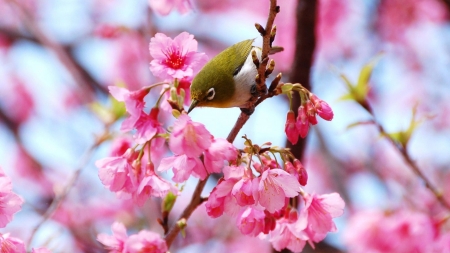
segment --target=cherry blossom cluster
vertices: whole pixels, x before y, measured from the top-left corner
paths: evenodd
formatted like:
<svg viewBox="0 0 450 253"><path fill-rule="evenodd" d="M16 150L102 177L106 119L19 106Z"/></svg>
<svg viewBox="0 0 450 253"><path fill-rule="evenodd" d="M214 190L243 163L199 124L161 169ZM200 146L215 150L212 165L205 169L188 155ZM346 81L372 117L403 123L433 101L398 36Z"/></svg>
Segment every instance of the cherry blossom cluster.
<svg viewBox="0 0 450 253"><path fill-rule="evenodd" d="M21 207L24 202L23 198L12 191L12 184L10 178L9 179L0 167L0 204L1 202L0 211L0 226L1 228L5 227L8 223L12 221L14 214L21 210ZM13 253L27 253L25 243L20 239L12 236L8 233L0 234L0 252ZM50 253L49 249L43 248L33 248L31 252L34 253Z"/></svg>
<svg viewBox="0 0 450 253"><path fill-rule="evenodd" d="M319 98L314 94L310 92L303 87L299 84L284 84L282 87L283 93L287 94L291 99L291 92L298 92L300 96L301 104L298 109L297 117L292 109L287 113L287 117L285 127L285 132L289 141L293 144L297 144L299 136L303 138L307 136L310 124L315 126L318 122L316 116L317 115L323 119L328 121L332 120L334 115L332 110L330 106L324 101ZM292 108L292 101L291 106Z"/></svg>
<svg viewBox="0 0 450 253"><path fill-rule="evenodd" d="M132 138L117 138L110 156L97 161L96 165L99 169L99 177L105 187L122 199L131 199L138 205L142 205L151 197L158 197L168 201L169 196L177 196L182 189L181 185L192 176L204 181L211 173L223 173L223 177L212 191L205 204L208 215L215 218L225 213L235 218L237 227L243 234L252 236L267 235L277 251L286 248L299 252L307 242L312 244L324 239L327 233L337 230L332 219L339 216L343 213L344 203L338 194L319 195L306 193L302 187L306 185L308 178L307 171L288 149L271 146L270 142L261 146L255 145L245 136L245 149L239 150L225 139L214 137L203 124L194 121L185 113L184 106L189 104L189 87L193 76L206 61L206 55L197 52L197 43L192 36L184 32L172 39L163 34L156 34L150 43L150 52L154 59L150 62L150 69L155 76L162 78L163 82L132 91L120 87L110 86L109 91L116 100L122 103L127 114L120 129ZM144 230L128 237L124 225L115 222L112 226L113 235L100 234L97 239L111 252L141 252L151 248L155 252L166 252L168 246L159 234ZM333 115L328 105L311 93L306 101L309 111L309 120L316 123L315 114L330 120ZM157 87L162 89L154 103L149 103L150 92ZM168 123L166 115L171 115L176 119ZM168 148L173 155L163 157ZM298 85L291 85L294 91ZM296 204L297 200L301 200L301 205ZM167 177L172 174L171 182ZM285 89L290 84L284 84ZM174 202L176 198L169 200Z"/></svg>
<svg viewBox="0 0 450 253"><path fill-rule="evenodd" d="M205 204L208 215L215 218L225 213L235 218L238 229L245 235L256 236L263 234L270 236L270 241L275 249L279 250L287 248L296 252L301 251L307 242L312 243L322 241L328 232L337 231L332 219L343 214L344 202L337 193L324 195L308 194L300 187L306 185L308 176L306 171L301 162L293 157L289 150L276 147L254 145L247 139L245 148L238 164L224 167L223 171L224 177L219 180L218 185L214 188ZM300 196L303 201L302 210L297 210L295 206L291 205L290 199ZM279 155L284 162L284 168L277 162L275 154Z"/></svg>

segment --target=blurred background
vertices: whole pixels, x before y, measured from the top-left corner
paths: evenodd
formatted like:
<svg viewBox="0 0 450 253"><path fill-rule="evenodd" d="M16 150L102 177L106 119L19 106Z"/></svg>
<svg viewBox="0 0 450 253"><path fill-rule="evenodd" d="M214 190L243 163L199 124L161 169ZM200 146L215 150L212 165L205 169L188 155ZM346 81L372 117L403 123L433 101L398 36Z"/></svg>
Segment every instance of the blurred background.
<svg viewBox="0 0 450 253"><path fill-rule="evenodd" d="M159 203L148 203L141 209L126 201L119 200L100 183L94 162L110 153L112 142L106 142L94 151L88 162L83 162L83 156L104 128L104 124L89 106L94 102L107 103L107 86L121 84L132 90L160 81L150 74L148 43L157 31L174 37L184 30L192 34L199 43L199 52L205 52L211 58L229 45L248 38L256 38L257 46L261 41L253 23L266 24L269 0L222 1L190 0L187 10L172 9L169 13L161 13L162 0L0 0L0 166L12 180L14 191L26 199L22 209L7 227L0 229L1 233L10 233L26 242L54 197L62 191L79 167L84 169L67 198L50 219L43 224L32 243L33 247L46 246L54 252L106 252L96 240L97 232L110 233L110 226L115 219L124 222L131 233L144 228L161 231L157 222ZM336 220L339 232L330 234L324 242L316 246L316 252L395 252L423 252L419 251L383 251L375 246L358 247L356 234L368 231L359 227L355 219L407 212L405 223L412 227L419 216L439 225L432 238L440 238L448 233L445 223L449 212L443 208L406 163L395 147L383 138L374 125L364 125L348 128L353 123L374 119L356 102L339 100L346 92L346 87L339 75L344 73L350 81L356 82L363 66L379 55L370 82L369 100L376 119L388 133L407 129L412 116L412 108L417 105L417 118L427 118L414 133L407 147L408 153L424 173L449 201L450 127L450 0L278 0L281 12L275 21L278 30L274 45L285 47L285 51L274 56L276 63L275 73L283 73L283 82L299 82L330 104L336 114L331 122L320 121L309 134L307 139L291 147L295 155L301 158L310 176L307 188L309 192L324 193L338 192L347 203L344 216ZM225 218L205 220L204 208L200 207L189 222L187 238L179 241L171 248L176 252L258 252L273 252L268 242L240 235L233 224ZM287 99L280 96L263 102L241 132L259 144L269 141L275 145L288 146L284 132L285 117L289 107ZM239 109L202 109L193 110L192 119L203 123L214 136L226 138L239 113ZM190 196L187 189L185 197L179 199L175 212L179 212ZM238 147L244 146L241 138L233 143ZM399 237L395 243L408 243ZM118 132L120 123L111 126Z"/></svg>

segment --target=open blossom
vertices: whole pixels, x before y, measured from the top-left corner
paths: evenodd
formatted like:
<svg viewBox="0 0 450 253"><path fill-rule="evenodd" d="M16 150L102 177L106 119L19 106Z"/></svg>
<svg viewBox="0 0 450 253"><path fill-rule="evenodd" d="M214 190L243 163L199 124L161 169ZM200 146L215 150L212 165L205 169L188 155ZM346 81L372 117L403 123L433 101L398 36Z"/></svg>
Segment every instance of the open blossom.
<svg viewBox="0 0 450 253"><path fill-rule="evenodd" d="M137 192L136 201L138 205L142 206L149 197L150 196L160 197L164 197L169 191L174 192L172 193L177 194L178 190L171 183L160 177L155 173L154 168L152 163L147 163L146 168L146 174L140 183Z"/></svg>
<svg viewBox="0 0 450 253"><path fill-rule="evenodd" d="M7 234L0 234L0 252L5 253L26 253L26 251L25 246L23 241L19 239L14 237L10 237L10 233L5 233Z"/></svg>
<svg viewBox="0 0 450 253"><path fill-rule="evenodd" d="M145 88L135 91L131 92L127 89L114 86L109 86L108 88L112 96L117 100L125 103L126 110L129 114L129 117L122 122L121 129L123 131L129 131L135 128L136 123L144 112L143 111L145 104L144 99L147 94L151 91L147 88Z"/></svg>
<svg viewBox="0 0 450 253"><path fill-rule="evenodd" d="M158 171L166 171L171 168L173 169L174 177L171 179L175 182L180 183L185 181L189 178L191 174L198 178L202 179L206 179L207 173L203 164L198 157L189 157L185 155L181 155L179 156L175 156L163 158L158 168Z"/></svg>
<svg viewBox="0 0 450 253"><path fill-rule="evenodd" d="M236 160L237 156L237 149L230 143L226 140L221 138L215 138L212 142L210 147L205 151L204 156L204 162L206 170L210 173L220 173L224 165L224 161L231 161Z"/></svg>
<svg viewBox="0 0 450 253"><path fill-rule="evenodd" d="M294 252L301 252L309 238L302 230L306 227L306 223L302 220L293 221L289 219L282 218L277 221L276 226L274 230L270 232L270 241L274 249L280 251L285 248L286 248Z"/></svg>
<svg viewBox="0 0 450 253"><path fill-rule="evenodd" d="M0 227L5 227L12 219L14 214L20 210L23 203L23 199L12 191L12 185L10 179L6 176L0 167L0 204L1 202L0 209Z"/></svg>
<svg viewBox="0 0 450 253"><path fill-rule="evenodd" d="M169 146L173 153L179 155L184 154L189 157L197 157L207 149L211 146L212 139L213 137L205 127L203 124L197 122L193 122L188 115L182 114L174 124L172 132L170 136L169 142Z"/></svg>
<svg viewBox="0 0 450 253"><path fill-rule="evenodd" d="M134 137L136 141L137 144L143 144L148 141L155 137L158 134L166 133L160 122L158 122L157 117L158 117L159 109L157 108L152 108L149 115L145 114L147 113L142 113L140 117L135 124L136 129L136 133Z"/></svg>
<svg viewBox="0 0 450 253"><path fill-rule="evenodd" d="M124 248L125 248L124 252L131 253L140 253L144 252L161 253L166 253L168 249L165 241L161 238L159 234L150 231L142 230L137 234L131 235L125 243Z"/></svg>
<svg viewBox="0 0 450 253"><path fill-rule="evenodd" d="M305 206L301 214L302 218L307 220L307 226L305 231L311 241L318 242L323 240L328 232L335 232L337 229L332 219L338 217L342 215L345 204L341 197L340 197L338 193L333 193L329 194L318 195L314 194L305 194L303 197L305 201Z"/></svg>
<svg viewBox="0 0 450 253"><path fill-rule="evenodd" d="M171 80L175 78L181 79L185 77L191 77L206 63L207 59L206 54L197 52L197 42L194 38L194 36L186 32L182 32L172 40L171 38L161 33L157 33L151 40L149 45L150 55L154 58L150 63L150 69L154 75L164 79L168 79Z"/></svg>
<svg viewBox="0 0 450 253"><path fill-rule="evenodd" d="M257 187L254 187L254 198L258 201L260 205L264 207L271 213L280 210L285 204L286 198L294 197L298 195L300 190L300 185L297 179L292 175L281 169L271 169L264 171L260 177L253 179L255 181L252 183L257 185Z"/></svg>
<svg viewBox="0 0 450 253"><path fill-rule="evenodd" d="M128 149L122 156L110 157L105 158L98 160L95 164L99 169L99 177L103 184L113 192L117 192L122 191L129 193L133 192L137 186L137 183L135 179L134 174L132 163L135 158L137 158L137 153L132 150L133 149Z"/></svg>
<svg viewBox="0 0 450 253"><path fill-rule="evenodd" d="M149 6L155 11L162 15L167 15L175 8L182 14L186 13L191 9L192 9L191 5L190 0L149 0Z"/></svg>
<svg viewBox="0 0 450 253"><path fill-rule="evenodd" d="M267 234L271 231L275 229L276 224L276 220L271 214L266 211L263 211L252 207L248 207L243 209L238 216L236 223L238 228L242 234L248 235L257 236L261 233Z"/></svg>
<svg viewBox="0 0 450 253"><path fill-rule="evenodd" d="M119 253L123 252L125 242L128 238L125 226L122 223L118 222L114 222L111 227L113 234L114 235L100 234L97 236L97 240L104 245L107 250L109 250L109 253Z"/></svg>

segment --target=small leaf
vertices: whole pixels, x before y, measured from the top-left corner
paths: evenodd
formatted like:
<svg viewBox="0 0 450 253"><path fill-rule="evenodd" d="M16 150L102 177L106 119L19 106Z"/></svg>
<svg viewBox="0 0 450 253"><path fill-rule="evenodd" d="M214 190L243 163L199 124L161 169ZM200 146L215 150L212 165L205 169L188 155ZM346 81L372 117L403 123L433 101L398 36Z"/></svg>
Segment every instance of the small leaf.
<svg viewBox="0 0 450 253"><path fill-rule="evenodd" d="M170 212L172 209L174 205L177 198L177 196L171 192L169 192L166 196L163 201L162 208L163 208L163 212Z"/></svg>
<svg viewBox="0 0 450 253"><path fill-rule="evenodd" d="M283 94L288 94L292 91L293 85L294 84L286 83L281 87L281 89Z"/></svg>

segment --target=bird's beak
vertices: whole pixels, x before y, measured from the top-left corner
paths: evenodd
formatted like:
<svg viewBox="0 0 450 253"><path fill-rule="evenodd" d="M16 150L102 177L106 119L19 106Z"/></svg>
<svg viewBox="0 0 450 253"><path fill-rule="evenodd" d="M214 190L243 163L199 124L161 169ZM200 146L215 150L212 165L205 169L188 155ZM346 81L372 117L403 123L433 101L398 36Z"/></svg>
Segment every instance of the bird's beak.
<svg viewBox="0 0 450 253"><path fill-rule="evenodd" d="M197 105L198 104L198 100L194 100L196 99L192 100L192 101L187 113L189 114Z"/></svg>

